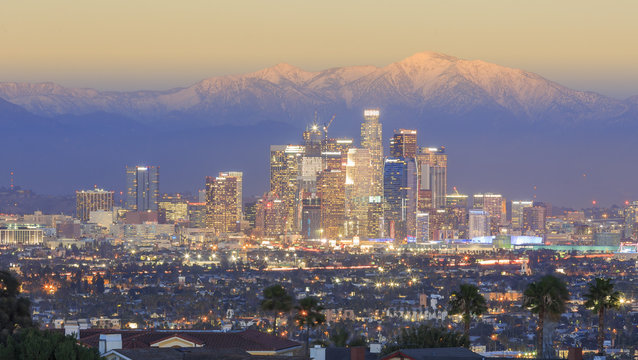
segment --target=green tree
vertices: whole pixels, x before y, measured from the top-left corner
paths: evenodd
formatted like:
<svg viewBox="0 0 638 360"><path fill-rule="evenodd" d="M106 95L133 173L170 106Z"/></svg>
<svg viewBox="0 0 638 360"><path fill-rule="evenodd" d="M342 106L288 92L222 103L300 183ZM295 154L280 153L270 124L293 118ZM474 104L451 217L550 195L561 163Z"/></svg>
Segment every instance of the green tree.
<svg viewBox="0 0 638 360"><path fill-rule="evenodd" d="M290 312L293 306L293 298L282 285L273 285L264 289L263 294L264 300L261 301L260 308L264 311L274 313L275 319L275 333L277 329L277 319L279 314Z"/></svg>
<svg viewBox="0 0 638 360"><path fill-rule="evenodd" d="M556 321L560 319L561 314L565 312L566 308L566 303L569 299L569 293L564 282L558 278L552 275L545 275L536 282L533 282L528 285L523 294L523 306L534 314L538 315L537 326L537 357L543 357L545 354L543 346L543 331L545 319Z"/></svg>
<svg viewBox="0 0 638 360"><path fill-rule="evenodd" d="M8 337L6 345L0 344L0 358L9 360L12 359L57 360L99 360L100 357L96 349L92 349L79 345L73 336L66 336L60 333L48 331L41 331L32 327L31 329L24 329Z"/></svg>
<svg viewBox="0 0 638 360"><path fill-rule="evenodd" d="M305 327L305 340L306 352L308 352L309 344L309 336L310 328L313 328L325 322L325 315L321 312L324 308L320 304L318 299L314 297L307 297L300 300L298 305L294 307L297 311L295 319L301 327Z"/></svg>
<svg viewBox="0 0 638 360"><path fill-rule="evenodd" d="M0 271L0 341L4 341L9 335L13 334L16 330L33 326L30 313L30 301L26 298L19 296L20 282L8 271Z"/></svg>
<svg viewBox="0 0 638 360"><path fill-rule="evenodd" d="M620 299L622 295L619 291L614 291L614 285L609 278L596 278L588 285L588 292L584 294L586 300L585 307L598 314L598 336L597 340L598 354L603 356L604 352L603 344L604 342L605 314L608 309L616 309L620 307Z"/></svg>
<svg viewBox="0 0 638 360"><path fill-rule="evenodd" d="M350 334L344 327L340 326L339 326L332 331L329 338L333 346L338 347L345 347L348 343L348 339L350 338Z"/></svg>
<svg viewBox="0 0 638 360"><path fill-rule="evenodd" d="M390 343L384 347L383 353L387 354L400 349L419 348L459 347L469 347L469 340L467 336L459 332L453 331L440 327L435 327L424 324L421 325L402 329L399 335Z"/></svg>
<svg viewBox="0 0 638 360"><path fill-rule="evenodd" d="M450 315L455 315L460 314L464 323L464 334L469 337L470 325L473 316L479 316L483 314L487 311L486 301L484 297L479 293L479 289L475 286L470 284L461 284L459 290L452 292L450 304Z"/></svg>

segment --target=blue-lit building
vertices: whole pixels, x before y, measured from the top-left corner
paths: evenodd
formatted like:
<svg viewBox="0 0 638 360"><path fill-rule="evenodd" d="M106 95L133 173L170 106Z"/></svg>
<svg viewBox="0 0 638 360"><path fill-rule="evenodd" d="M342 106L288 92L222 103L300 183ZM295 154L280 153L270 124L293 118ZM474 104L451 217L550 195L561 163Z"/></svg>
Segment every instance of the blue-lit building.
<svg viewBox="0 0 638 360"><path fill-rule="evenodd" d="M417 181L416 166L415 160L411 158L386 158L384 166L384 196L386 203L386 208L384 214L384 219L389 237L401 240L409 236L415 237L416 233L416 207L417 203L416 188Z"/></svg>
<svg viewBox="0 0 638 360"><path fill-rule="evenodd" d="M132 167L126 166L126 183L127 187L126 208L132 211L158 211L159 187L159 167L155 166L136 166Z"/></svg>

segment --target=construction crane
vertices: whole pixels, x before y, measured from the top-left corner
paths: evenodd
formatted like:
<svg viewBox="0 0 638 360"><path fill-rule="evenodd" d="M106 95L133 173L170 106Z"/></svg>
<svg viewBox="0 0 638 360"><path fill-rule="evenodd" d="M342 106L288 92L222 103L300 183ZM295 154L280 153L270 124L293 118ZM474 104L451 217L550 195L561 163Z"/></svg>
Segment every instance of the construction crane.
<svg viewBox="0 0 638 360"><path fill-rule="evenodd" d="M336 116L336 115L337 114L333 115L327 124L324 124L323 129L326 140L328 137L328 129L332 123Z"/></svg>

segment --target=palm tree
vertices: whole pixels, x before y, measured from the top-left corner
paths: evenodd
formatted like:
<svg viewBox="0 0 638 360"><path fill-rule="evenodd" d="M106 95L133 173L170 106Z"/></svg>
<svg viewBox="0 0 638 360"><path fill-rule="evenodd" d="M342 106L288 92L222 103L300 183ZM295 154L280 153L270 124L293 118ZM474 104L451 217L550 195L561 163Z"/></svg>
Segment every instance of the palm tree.
<svg viewBox="0 0 638 360"><path fill-rule="evenodd" d="M523 293L523 307L538 315L537 328L537 357L544 357L543 340L543 333L544 323L546 318L553 321L557 321L566 308L566 303L569 298L569 293L563 281L552 275L545 275L539 281L530 283Z"/></svg>
<svg viewBox="0 0 638 360"><path fill-rule="evenodd" d="M620 307L620 299L622 295L619 291L614 291L614 285L611 281L611 279L599 278L595 278L594 281L589 284L588 291L584 296L586 300L585 305L586 308L590 309L598 314L598 337L597 342L599 355L603 355L604 351L603 347L604 339L604 319L606 310L611 309L615 309Z"/></svg>
<svg viewBox="0 0 638 360"><path fill-rule="evenodd" d="M479 316L487 311L486 301L484 297L479 293L479 289L474 285L468 284L460 284L460 290L452 292L450 304L450 315L454 315L461 314L464 324L464 334L469 337L470 325L472 316Z"/></svg>
<svg viewBox="0 0 638 360"><path fill-rule="evenodd" d="M277 329L277 322L278 314L290 312L293 305L293 298L282 285L273 285L264 289L263 294L264 299L261 303L260 306L263 311L275 313L275 333Z"/></svg>
<svg viewBox="0 0 638 360"><path fill-rule="evenodd" d="M298 305L296 306L297 314L295 318L300 326L305 327L305 340L306 352L308 352L309 342L309 332L310 328L325 323L325 315L321 312L324 308L320 304L318 299L314 297L307 297L300 300Z"/></svg>

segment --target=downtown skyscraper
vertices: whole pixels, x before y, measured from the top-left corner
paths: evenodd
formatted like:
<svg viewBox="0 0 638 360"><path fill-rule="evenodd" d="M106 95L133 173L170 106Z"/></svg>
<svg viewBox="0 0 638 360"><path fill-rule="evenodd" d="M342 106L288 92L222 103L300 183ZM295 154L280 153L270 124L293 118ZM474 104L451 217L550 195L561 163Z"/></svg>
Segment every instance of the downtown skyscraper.
<svg viewBox="0 0 638 360"><path fill-rule="evenodd" d="M114 204L114 192L101 189L94 189L92 190L88 190L76 191L76 215L78 219L85 222L89 220L90 214L93 211L103 210L106 211L112 211Z"/></svg>
<svg viewBox="0 0 638 360"><path fill-rule="evenodd" d="M233 232L238 230L241 219L237 209L239 178L232 176L220 176L216 177L207 177L205 186L207 198L206 204L207 220L206 224L208 228L214 229L217 234Z"/></svg>
<svg viewBox="0 0 638 360"><path fill-rule="evenodd" d="M382 125L379 120L380 114L379 109L366 109L364 112L364 121L361 126L361 147L368 150L370 156L371 172L371 183L369 200L368 205L368 224L367 235L371 238L376 238L384 235L383 203L384 191L384 157L382 131Z"/></svg>
<svg viewBox="0 0 638 360"><path fill-rule="evenodd" d="M159 167L155 166L136 166L132 167L126 166L126 184L127 188L126 205L127 210L134 211L158 211L159 189Z"/></svg>

